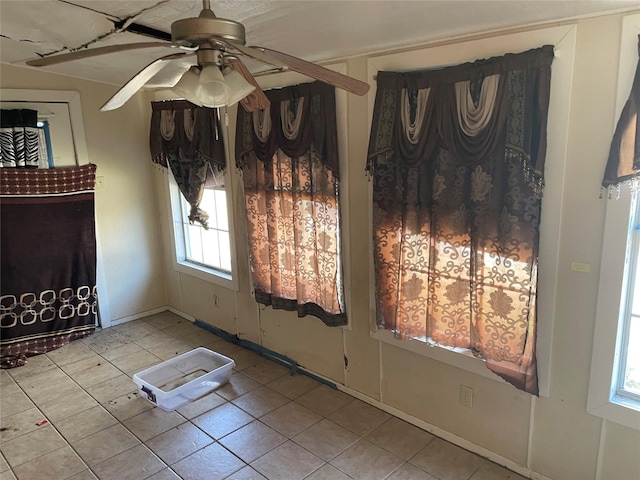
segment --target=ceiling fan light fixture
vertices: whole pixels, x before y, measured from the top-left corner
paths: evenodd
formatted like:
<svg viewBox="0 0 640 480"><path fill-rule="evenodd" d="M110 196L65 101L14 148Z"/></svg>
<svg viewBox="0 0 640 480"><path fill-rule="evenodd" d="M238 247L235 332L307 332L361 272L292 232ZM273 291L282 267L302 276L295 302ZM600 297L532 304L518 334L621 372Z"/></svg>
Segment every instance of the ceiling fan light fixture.
<svg viewBox="0 0 640 480"><path fill-rule="evenodd" d="M197 96L203 106L217 108L227 105L230 93L230 89L226 82L220 69L216 64L208 64L203 67L200 73L199 84L197 91Z"/></svg>
<svg viewBox="0 0 640 480"><path fill-rule="evenodd" d="M253 92L257 88L250 83L237 71L231 68L228 68L223 71L223 74L225 81L229 87L230 91L227 106L231 106L238 102Z"/></svg>
<svg viewBox="0 0 640 480"><path fill-rule="evenodd" d="M180 79L172 89L172 92L176 95L189 101L199 106L202 106L197 94L200 87L199 82L199 70L197 66L192 66L188 71L184 73Z"/></svg>

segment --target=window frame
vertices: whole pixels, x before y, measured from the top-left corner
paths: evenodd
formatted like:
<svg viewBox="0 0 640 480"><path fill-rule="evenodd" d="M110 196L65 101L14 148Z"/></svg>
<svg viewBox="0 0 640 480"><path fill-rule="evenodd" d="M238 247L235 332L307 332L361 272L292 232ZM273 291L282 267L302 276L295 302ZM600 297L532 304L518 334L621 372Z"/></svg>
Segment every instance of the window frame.
<svg viewBox="0 0 640 480"><path fill-rule="evenodd" d="M421 49L375 57L368 60L368 76L371 84L375 85L375 76L378 71L402 71L440 67L501 55L511 52L517 53L549 44L553 45L556 53L552 66L550 101L548 116L548 135L547 158L553 158L554 162L547 162L545 169L545 190L542 202L542 214L540 232L540 256L538 268L538 319L545 319L537 324L537 355L539 396L549 397L551 370L551 355L559 265L559 244L562 197L566 164L566 153L568 141L570 103L577 24L564 25L489 37L475 37L444 45L426 46ZM392 332L378 329L375 320L375 275L372 255L370 255L370 308L371 336L376 339L499 382L506 382L486 368L484 361L464 353L441 347L426 348L427 343L417 340L397 340ZM370 129L376 89L372 89L369 98L369 131ZM373 228L372 208L370 208L369 226ZM369 199L373 195L370 186Z"/></svg>
<svg viewBox="0 0 640 480"><path fill-rule="evenodd" d="M174 270L200 279L234 291L238 291L238 278L237 255L235 243L235 221L233 207L234 203L233 178L229 161L228 138L228 126L223 131L223 139L225 143L225 151L227 167L224 174L225 190L227 201L227 215L229 227L229 236L231 255L231 272L229 273L199 264L186 259L186 248L183 230L182 208L181 201L182 195L169 167L168 170L169 205L172 225L171 231L172 257Z"/></svg>
<svg viewBox="0 0 640 480"><path fill-rule="evenodd" d="M619 357L627 293L629 252L632 245L632 230L634 226L634 209L639 199L632 196L630 189L623 185L620 190L620 198L607 201L603 239L594 335L587 405L588 413L640 431L640 406L617 394ZM629 94L638 59L637 55L638 37L640 33L640 14L623 16L615 120L616 124ZM615 128L615 122L611 130L612 135Z"/></svg>

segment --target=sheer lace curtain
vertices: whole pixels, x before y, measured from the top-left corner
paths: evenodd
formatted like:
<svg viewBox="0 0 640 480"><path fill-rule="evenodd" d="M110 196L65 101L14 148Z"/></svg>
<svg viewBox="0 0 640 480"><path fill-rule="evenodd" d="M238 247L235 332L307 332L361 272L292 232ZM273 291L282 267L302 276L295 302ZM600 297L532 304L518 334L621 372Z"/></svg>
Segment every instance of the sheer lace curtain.
<svg viewBox="0 0 640 480"><path fill-rule="evenodd" d="M200 107L183 100L152 102L152 113L150 133L150 148L153 162L165 168L170 168L180 191L191 207L188 221L201 224L204 228L208 228L208 214L199 207L205 187L220 180L226 165L224 143L216 109Z"/></svg>
<svg viewBox="0 0 640 480"><path fill-rule="evenodd" d="M367 165L373 181L374 257L377 325L402 339L413 338L432 341L447 347L460 347L485 360L488 367L518 388L534 394L538 393L535 352L536 324L536 295L540 214L546 144L546 128L553 50L552 46L436 70L406 73L379 72Z"/></svg>
<svg viewBox="0 0 640 480"><path fill-rule="evenodd" d="M250 113L238 108L236 148L236 163L243 173L251 267L256 300L262 304L286 310L297 311L298 316L314 315L330 326L347 324L344 305L340 249L339 180L335 101L335 89L319 82L315 82L266 92L271 104L270 108Z"/></svg>

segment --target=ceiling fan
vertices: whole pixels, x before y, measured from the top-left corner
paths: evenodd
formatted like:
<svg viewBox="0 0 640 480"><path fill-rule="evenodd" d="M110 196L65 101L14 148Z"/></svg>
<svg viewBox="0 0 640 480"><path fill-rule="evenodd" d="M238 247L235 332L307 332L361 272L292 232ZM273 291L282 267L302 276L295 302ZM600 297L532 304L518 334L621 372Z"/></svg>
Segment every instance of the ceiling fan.
<svg viewBox="0 0 640 480"><path fill-rule="evenodd" d="M26 65L40 67L107 54L146 48L168 47L178 51L154 60L137 73L124 85L101 107L101 111L108 111L121 107L154 76L171 62L193 56L198 63L187 72L199 74L203 71L211 71L211 65L217 70L226 72L232 69L241 74L255 89L240 101L246 110L251 111L267 107L270 103L241 59L242 56L254 59L282 70L292 70L357 95L366 95L370 86L364 82L290 55L267 48L246 45L245 28L240 22L216 17L210 7L210 0L203 0L203 8L198 17L175 20L171 26L171 42L158 41L116 45L80 50L69 53L42 57L37 59L27 60Z"/></svg>

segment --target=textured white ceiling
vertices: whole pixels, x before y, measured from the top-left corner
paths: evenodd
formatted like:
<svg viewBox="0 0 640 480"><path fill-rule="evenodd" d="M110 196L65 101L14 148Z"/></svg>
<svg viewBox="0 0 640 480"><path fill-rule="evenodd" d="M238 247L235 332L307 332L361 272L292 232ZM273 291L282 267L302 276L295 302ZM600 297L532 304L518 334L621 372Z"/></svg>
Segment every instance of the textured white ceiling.
<svg viewBox="0 0 640 480"><path fill-rule="evenodd" d="M212 0L211 7L217 16L242 22L246 26L248 44L268 47L312 61L321 61L415 45L462 35L565 19L640 8L639 0L501 0L393 1L311 0L301 1L279 0ZM148 37L126 32L116 33L112 21L135 17L135 22L170 33L172 21L197 16L202 7L201 0L0 0L0 62L24 65L24 61L42 54L76 48L91 42L89 47L149 41ZM161 48L119 53L75 61L43 68L48 71L118 85L122 84L152 60L171 52ZM150 87L171 85L176 81L177 75L188 67L187 63L167 68L149 83ZM254 71L258 64L248 63Z"/></svg>

